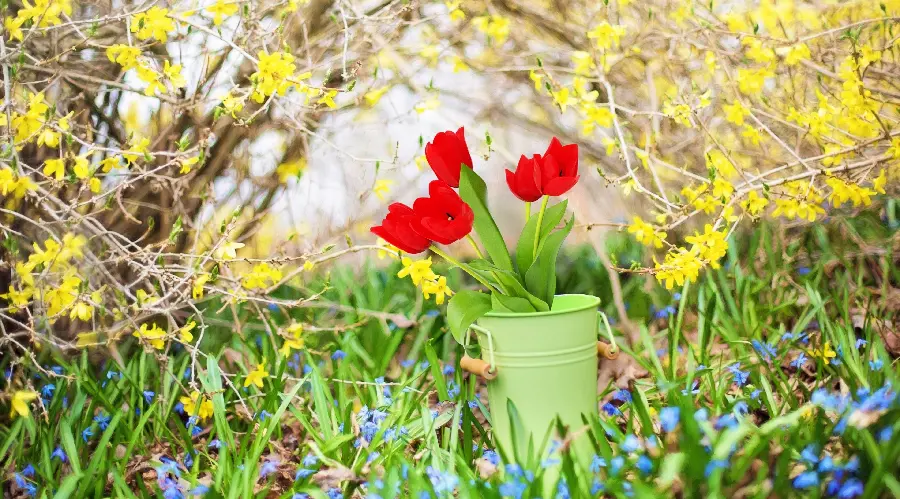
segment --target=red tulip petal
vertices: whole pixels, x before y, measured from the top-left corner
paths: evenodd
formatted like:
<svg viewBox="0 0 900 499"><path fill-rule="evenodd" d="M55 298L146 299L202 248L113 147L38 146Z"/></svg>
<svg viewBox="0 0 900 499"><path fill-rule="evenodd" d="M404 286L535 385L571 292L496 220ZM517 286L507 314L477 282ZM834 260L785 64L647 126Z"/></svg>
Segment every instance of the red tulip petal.
<svg viewBox="0 0 900 499"><path fill-rule="evenodd" d="M548 184L544 186L543 191L545 195L554 196L559 196L570 190L578 182L579 176L573 177L561 177L551 180Z"/></svg>

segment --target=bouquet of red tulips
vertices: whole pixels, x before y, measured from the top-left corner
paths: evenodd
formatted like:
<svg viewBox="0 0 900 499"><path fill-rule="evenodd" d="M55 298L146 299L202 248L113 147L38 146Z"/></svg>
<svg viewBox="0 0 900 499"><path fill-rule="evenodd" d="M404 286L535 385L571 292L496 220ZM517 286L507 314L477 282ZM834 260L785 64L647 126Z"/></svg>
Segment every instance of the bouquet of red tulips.
<svg viewBox="0 0 900 499"><path fill-rule="evenodd" d="M464 128L439 133L425 147L426 160L438 178L429 184L429 196L417 199L411 207L400 203L392 203L382 223L370 230L404 253L417 254L430 249L472 276L486 288L489 293L467 290L456 292L448 303L448 323L455 338L461 342L465 332L474 321L491 310L518 313L549 311L554 298L556 283L556 260L563 242L573 227L574 217L559 228L566 212L567 200L548 206L550 198L563 195L578 182L578 148L576 144L563 145L554 137L543 155L521 156L515 171L506 170L507 185L517 198L527 203L527 219L512 257L488 208L485 183L473 169L473 162L465 140ZM478 258L465 263L455 260L436 245L448 245L465 238L474 246ZM532 214L531 203L539 200L541 206ZM480 243L470 235L474 228Z"/></svg>

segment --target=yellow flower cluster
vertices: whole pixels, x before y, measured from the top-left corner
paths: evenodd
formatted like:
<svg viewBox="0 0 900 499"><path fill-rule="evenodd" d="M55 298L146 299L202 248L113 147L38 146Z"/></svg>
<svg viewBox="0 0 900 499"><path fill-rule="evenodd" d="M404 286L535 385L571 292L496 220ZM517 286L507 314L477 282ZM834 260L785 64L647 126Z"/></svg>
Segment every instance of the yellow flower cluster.
<svg viewBox="0 0 900 499"><path fill-rule="evenodd" d="M250 290L257 289L265 289L281 281L283 274L280 270L272 267L267 263L261 263L254 266L250 272L244 275L242 282L242 286L246 289Z"/></svg>
<svg viewBox="0 0 900 499"><path fill-rule="evenodd" d="M293 350L302 350L304 346L304 339L302 338L303 328L301 323L289 325L286 330L287 336L282 346L278 351L286 358L288 358Z"/></svg>
<svg viewBox="0 0 900 499"><path fill-rule="evenodd" d="M71 0L35 0L33 5L27 0L22 1L23 7L18 10L15 17L6 17L4 21L4 28L10 39L24 41L24 33L21 27L27 22L31 22L35 27L42 28L58 25L62 23L61 15L66 15L68 16L72 14L72 7Z"/></svg>
<svg viewBox="0 0 900 499"><path fill-rule="evenodd" d="M498 15L491 15L489 16L480 16L472 19L472 23L477 29L483 33L497 45L503 44L509 36L510 28L510 24L509 19Z"/></svg>
<svg viewBox="0 0 900 499"><path fill-rule="evenodd" d="M430 299L434 294L435 303L439 305L442 304L447 296L451 296L454 293L447 287L446 277L437 275L431 268L432 262L430 257L426 259L414 261L408 257L403 257L401 261L403 268L396 274L400 278L410 277L414 285L420 286L425 299Z"/></svg>
<svg viewBox="0 0 900 499"><path fill-rule="evenodd" d="M825 213L824 209L820 205L825 199L821 194L820 190L811 183L798 180L785 183L782 187L782 196L775 199L776 208L772 213L772 217L782 216L788 219L800 218L812 222Z"/></svg>
<svg viewBox="0 0 900 499"><path fill-rule="evenodd" d="M145 83L144 94L148 96L156 96L160 92L166 92L166 82L175 90L186 87L187 81L181 73L183 65L177 64L171 64L169 60L164 60L162 73L156 70L149 59L142 56L140 49L124 44L116 44L107 48L106 53L108 59L112 62L119 64L125 71L134 70L138 78Z"/></svg>
<svg viewBox="0 0 900 499"><path fill-rule="evenodd" d="M641 243L658 249L662 247L667 235L666 232L658 230L647 222L643 221L641 217L635 216L632 224L627 228L628 233L634 234L636 240Z"/></svg>
<svg viewBox="0 0 900 499"><path fill-rule="evenodd" d="M215 414L212 402L206 394L202 394L198 391L194 389L189 395L180 397L179 401L180 401L184 409L185 413L191 416L197 416L201 421L205 421Z"/></svg>

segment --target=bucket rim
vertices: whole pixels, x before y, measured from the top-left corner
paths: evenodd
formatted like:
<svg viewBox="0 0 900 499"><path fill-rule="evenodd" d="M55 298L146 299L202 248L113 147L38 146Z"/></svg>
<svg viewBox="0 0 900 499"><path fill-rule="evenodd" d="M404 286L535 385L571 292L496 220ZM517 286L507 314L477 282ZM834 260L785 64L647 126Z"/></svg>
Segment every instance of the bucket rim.
<svg viewBox="0 0 900 499"><path fill-rule="evenodd" d="M560 294L553 298L566 297L580 297L591 298L590 302L577 307L555 310L551 310L544 312L531 312L523 313L490 311L482 317L495 318L522 318L541 317L566 314L594 308L595 309L600 305L601 299L593 295L579 294Z"/></svg>

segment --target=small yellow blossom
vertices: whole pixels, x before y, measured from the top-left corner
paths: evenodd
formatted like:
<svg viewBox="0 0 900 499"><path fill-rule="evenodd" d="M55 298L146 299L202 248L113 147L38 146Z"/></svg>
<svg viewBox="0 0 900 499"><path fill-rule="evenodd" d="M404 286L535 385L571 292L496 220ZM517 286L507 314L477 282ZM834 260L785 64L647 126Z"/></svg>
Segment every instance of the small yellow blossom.
<svg viewBox="0 0 900 499"><path fill-rule="evenodd" d="M31 390L19 390L13 393L11 401L11 411L10 415L12 418L19 417L30 417L30 402L38 398L38 393Z"/></svg>
<svg viewBox="0 0 900 499"><path fill-rule="evenodd" d="M741 207L750 215L755 217L760 215L765 208L769 204L769 200L765 197L759 196L758 192L754 190L749 192L746 199L741 202Z"/></svg>
<svg viewBox="0 0 900 499"><path fill-rule="evenodd" d="M704 234L696 233L692 236L684 238L687 242L692 244L691 252L697 254L701 259L705 260L715 269L719 268L718 261L726 255L728 247L726 239L727 233L714 230L712 224L706 224L704 230Z"/></svg>
<svg viewBox="0 0 900 499"><path fill-rule="evenodd" d="M292 178L299 178L300 174L306 169L307 165L305 157L298 157L296 159L282 163L276 168L276 174L278 175L280 183L285 184Z"/></svg>
<svg viewBox="0 0 900 499"><path fill-rule="evenodd" d="M244 243L232 242L224 242L215 249L214 254L214 258L221 260L231 260L237 258L236 251L237 250L244 247L246 245Z"/></svg>
<svg viewBox="0 0 900 499"><path fill-rule="evenodd" d="M423 295L426 300L429 299L432 294L435 295L435 303L439 305L443 304L445 297L453 294L447 285L445 276L440 276L435 280L425 281L422 286Z"/></svg>
<svg viewBox="0 0 900 499"><path fill-rule="evenodd" d="M132 333L132 336L147 342L154 348L161 351L165 346L166 332L155 324L149 325L145 323L140 326L140 328Z"/></svg>
<svg viewBox="0 0 900 499"><path fill-rule="evenodd" d="M431 269L432 261L430 257L426 259L413 261L410 257L403 257L401 261L403 268L398 272L397 277L402 279L408 276L410 277L414 285L418 286L423 280L435 280L437 276Z"/></svg>
<svg viewBox="0 0 900 499"><path fill-rule="evenodd" d="M645 245L657 248L662 248L664 241L667 236L666 232L657 230L651 225L638 216L634 216L632 224L627 229L628 233L634 234L636 240Z"/></svg>
<svg viewBox="0 0 900 499"><path fill-rule="evenodd" d="M223 23L224 19L238 12L238 4L227 2L223 0L219 0L214 4L206 7L205 11L213 15L213 23L215 26L219 26Z"/></svg>
<svg viewBox="0 0 900 499"><path fill-rule="evenodd" d="M214 408L212 402L209 398L195 389L189 396L182 396L179 400L182 404L186 414L199 417L201 421L204 421L211 417L214 413Z"/></svg>
<svg viewBox="0 0 900 499"><path fill-rule="evenodd" d="M254 385L259 388L263 388L263 380L270 376L265 367L265 361L256 367L256 369L247 374L246 378L243 385L245 388Z"/></svg>
<svg viewBox="0 0 900 499"><path fill-rule="evenodd" d="M167 33L175 30L175 24L174 20L168 17L168 9L154 6L145 12L137 13L131 20L131 32L136 33L137 39L144 40L154 38L162 42L167 42Z"/></svg>
<svg viewBox="0 0 900 499"><path fill-rule="evenodd" d="M189 321L185 326L181 327L178 331L179 338L182 343L189 343L193 341L193 335L192 331L196 326L196 321Z"/></svg>
<svg viewBox="0 0 900 499"><path fill-rule="evenodd" d="M204 285L209 281L210 277L208 274L204 274L195 278L192 287L192 298L195 300L202 298L204 294Z"/></svg>

